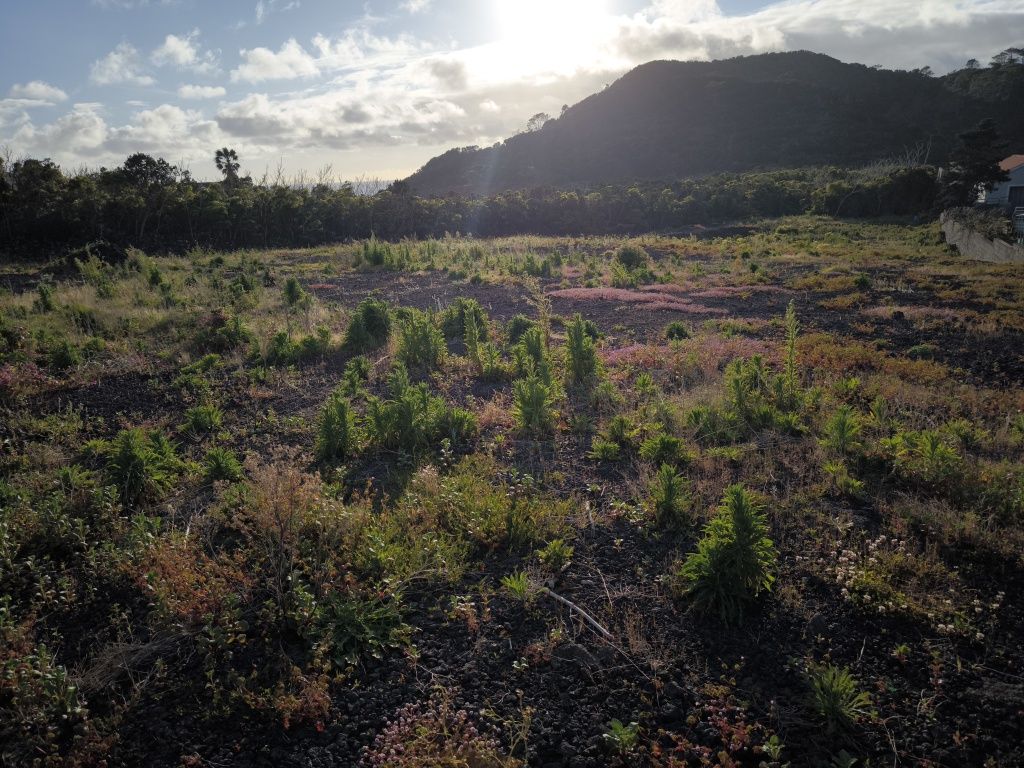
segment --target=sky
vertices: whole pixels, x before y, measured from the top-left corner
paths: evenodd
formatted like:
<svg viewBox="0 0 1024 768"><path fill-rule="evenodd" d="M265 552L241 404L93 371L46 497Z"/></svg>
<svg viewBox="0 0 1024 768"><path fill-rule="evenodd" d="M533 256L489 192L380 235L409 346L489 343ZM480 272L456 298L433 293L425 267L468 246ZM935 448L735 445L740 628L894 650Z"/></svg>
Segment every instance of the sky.
<svg viewBox="0 0 1024 768"><path fill-rule="evenodd" d="M70 170L118 165L132 152L147 152L188 168L197 178L216 178L213 153L221 145L237 149L244 172L302 180L325 174L334 179L392 179L407 176L432 157L454 146L488 146L522 130L535 112L559 113L640 63L654 59L704 60L781 50L814 50L846 61L904 69L929 66L938 74L960 67L971 57L984 62L1004 48L1024 45L1024 0L481 0L40 0L14 0L5 4L0 39L0 147L14 157L48 157Z"/></svg>

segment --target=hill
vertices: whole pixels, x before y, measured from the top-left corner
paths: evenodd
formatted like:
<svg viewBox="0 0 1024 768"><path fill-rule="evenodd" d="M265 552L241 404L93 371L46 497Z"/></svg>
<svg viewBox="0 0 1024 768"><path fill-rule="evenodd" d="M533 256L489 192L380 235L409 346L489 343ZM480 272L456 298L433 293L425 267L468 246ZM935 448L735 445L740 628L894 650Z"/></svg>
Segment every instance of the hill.
<svg viewBox="0 0 1024 768"><path fill-rule="evenodd" d="M803 51L757 55L710 62L653 61L637 67L600 92L591 95L536 131L516 135L490 148L455 148L433 159L406 180L418 195L483 194L547 185L563 187L601 183L686 177L711 173L817 165L857 166L925 144L932 162L942 162L957 133L984 117L995 117L1004 136L1024 135L1024 64L1011 64L985 69L964 69L937 79L921 72L892 71L843 62L821 54Z"/></svg>

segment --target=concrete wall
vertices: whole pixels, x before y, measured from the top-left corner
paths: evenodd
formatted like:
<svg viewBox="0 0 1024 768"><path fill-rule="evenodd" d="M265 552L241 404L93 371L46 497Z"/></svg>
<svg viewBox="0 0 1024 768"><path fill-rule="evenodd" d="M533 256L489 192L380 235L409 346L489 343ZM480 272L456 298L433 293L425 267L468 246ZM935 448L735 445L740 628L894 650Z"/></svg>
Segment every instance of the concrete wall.
<svg viewBox="0 0 1024 768"><path fill-rule="evenodd" d="M999 240L993 241L959 223L947 212L943 212L940 218L941 227L947 242L955 246L963 256L972 260L996 263L1017 263L1024 264L1024 247L1004 242Z"/></svg>

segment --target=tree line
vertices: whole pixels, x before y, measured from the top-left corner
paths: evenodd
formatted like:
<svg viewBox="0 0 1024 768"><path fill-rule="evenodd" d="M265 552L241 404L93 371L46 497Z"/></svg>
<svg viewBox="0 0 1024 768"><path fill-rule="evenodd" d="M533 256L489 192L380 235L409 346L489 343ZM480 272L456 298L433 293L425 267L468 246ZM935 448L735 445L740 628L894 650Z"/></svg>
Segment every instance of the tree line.
<svg viewBox="0 0 1024 768"><path fill-rule="evenodd" d="M401 180L374 195L360 194L352 184L315 183L298 187L280 181L259 183L240 175L238 155L227 147L216 152L216 161L225 178L216 182L196 181L187 171L146 154L132 154L118 168L68 174L48 159L0 160L0 253L28 259L64 251L99 241L151 251L184 251L196 246L220 249L312 246L374 236L389 240L435 237L457 233L485 237L530 233L548 235L624 234L652 231L682 231L690 227L809 212L844 217L864 217L936 213L938 205L968 203L980 184L994 184L1000 172L992 167L1003 150L989 123L961 136L961 158L939 183L937 169L920 163L914 155L860 169L814 168L717 175L671 182L592 186L566 190L547 188L507 192L484 198L415 196Z"/></svg>

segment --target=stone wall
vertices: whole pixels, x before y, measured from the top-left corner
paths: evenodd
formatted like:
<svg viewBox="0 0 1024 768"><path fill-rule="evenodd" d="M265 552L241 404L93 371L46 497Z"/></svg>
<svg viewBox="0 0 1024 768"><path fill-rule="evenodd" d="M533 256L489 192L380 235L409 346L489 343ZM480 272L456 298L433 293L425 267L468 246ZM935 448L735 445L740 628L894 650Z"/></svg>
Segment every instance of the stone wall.
<svg viewBox="0 0 1024 768"><path fill-rule="evenodd" d="M974 231L958 221L947 211L940 216L940 224L947 243L955 246L964 257L973 260L1002 264L1011 263L1024 264L1024 246L1017 245L998 240L993 241Z"/></svg>

